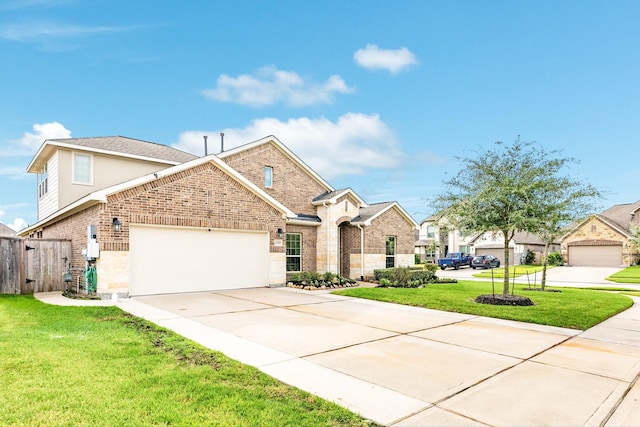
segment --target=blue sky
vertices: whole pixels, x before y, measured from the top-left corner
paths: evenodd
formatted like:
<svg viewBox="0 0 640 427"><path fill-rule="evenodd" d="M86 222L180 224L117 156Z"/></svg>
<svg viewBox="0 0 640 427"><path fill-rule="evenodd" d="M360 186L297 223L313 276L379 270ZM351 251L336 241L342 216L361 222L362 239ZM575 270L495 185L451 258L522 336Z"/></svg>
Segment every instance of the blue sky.
<svg viewBox="0 0 640 427"><path fill-rule="evenodd" d="M0 0L0 221L17 229L36 221L36 177L24 171L45 138L121 135L171 145L196 154L204 154L202 135L209 135L209 152L219 152L219 132L225 132L225 149L274 134L336 188L351 187L369 203L397 200L418 222L433 211L425 200L442 192L442 183L461 168L455 156L468 156L498 141L513 142L518 136L581 161L567 172L608 193L595 210L640 200L640 3L636 1L276 1L160 1Z"/></svg>

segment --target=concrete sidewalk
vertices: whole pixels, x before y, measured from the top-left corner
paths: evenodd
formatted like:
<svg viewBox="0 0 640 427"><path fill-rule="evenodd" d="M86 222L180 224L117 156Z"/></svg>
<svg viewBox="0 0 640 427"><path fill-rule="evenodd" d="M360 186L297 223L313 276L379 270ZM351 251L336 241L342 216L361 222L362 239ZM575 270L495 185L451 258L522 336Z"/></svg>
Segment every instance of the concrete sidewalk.
<svg viewBox="0 0 640 427"><path fill-rule="evenodd" d="M501 425L547 425L580 426L584 425L635 426L640 423L640 385L636 382L640 371L640 306L636 303L632 308L584 332L566 329L340 297L329 294L280 288L262 288L201 293L152 296L95 303L115 304L134 315L144 318L242 362L249 364L278 379L346 407L382 425L406 426ZM58 304L69 300L57 294L35 294L45 302Z"/></svg>

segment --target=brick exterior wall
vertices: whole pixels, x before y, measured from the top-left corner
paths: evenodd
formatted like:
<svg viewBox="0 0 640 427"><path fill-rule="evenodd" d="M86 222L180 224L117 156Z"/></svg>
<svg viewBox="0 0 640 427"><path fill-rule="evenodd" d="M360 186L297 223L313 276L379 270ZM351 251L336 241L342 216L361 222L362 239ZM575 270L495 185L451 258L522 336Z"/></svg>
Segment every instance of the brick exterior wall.
<svg viewBox="0 0 640 427"><path fill-rule="evenodd" d="M87 236L87 225L92 224L96 225L96 233L101 252L113 251L121 253L129 250L129 224L134 223L141 224L269 231L271 238L270 249L272 253L284 253L284 246L274 246L273 241L277 237L276 232L278 228L285 228L285 222L281 213L211 163L205 163L194 168L161 178L121 192L108 197L107 203L97 205L63 219L43 229L42 238L63 238L72 240L72 267L82 269L85 265L85 260L82 254L82 249L86 248ZM122 230L116 234L112 228L112 220L116 216L122 224ZM75 272L74 283L79 272ZM97 286L101 287L99 276ZM106 288L110 284L101 284Z"/></svg>
<svg viewBox="0 0 640 427"><path fill-rule="evenodd" d="M81 270L85 268L86 262L82 252L87 246L87 225L96 225L96 233L98 233L98 227L101 213L104 208L104 204L98 204L70 216L47 227L42 230L42 238L47 239L66 239L71 240L72 255L70 262L72 270L73 283L75 284L78 277L81 273Z"/></svg>
<svg viewBox="0 0 640 427"><path fill-rule="evenodd" d="M317 248L317 227L309 227L294 225L287 225L286 230L287 233L302 233L302 271L311 272L317 271L316 246Z"/></svg>
<svg viewBox="0 0 640 427"><path fill-rule="evenodd" d="M311 176L301 167L271 143L266 143L253 148L222 159L233 168L295 213L316 215L316 207L312 204L312 200L328 190ZM264 188L264 166L269 166L273 168L273 188Z"/></svg>
<svg viewBox="0 0 640 427"><path fill-rule="evenodd" d="M360 254L361 250L360 243L361 233L360 229L347 223L343 223L340 227L340 244L341 252L340 256L341 260L340 265L340 274L345 277L355 278L359 278L361 274L357 273L354 277L352 270L351 254ZM359 266L360 261L356 262Z"/></svg>
<svg viewBox="0 0 640 427"><path fill-rule="evenodd" d="M388 210L374 220L371 225L365 228L364 249L366 254L386 254L386 236L396 236L396 254L414 254L415 242L415 227L406 220L396 209L393 208Z"/></svg>
<svg viewBox="0 0 640 427"><path fill-rule="evenodd" d="M284 246L274 247L273 242L278 228L285 228L285 223L281 213L211 163L206 163L195 167L121 192L109 197L108 202L101 216L100 233L104 250L128 250L129 223L245 230L269 231L271 235L271 252L284 252ZM114 233L111 226L113 216L119 218L122 223L122 232Z"/></svg>

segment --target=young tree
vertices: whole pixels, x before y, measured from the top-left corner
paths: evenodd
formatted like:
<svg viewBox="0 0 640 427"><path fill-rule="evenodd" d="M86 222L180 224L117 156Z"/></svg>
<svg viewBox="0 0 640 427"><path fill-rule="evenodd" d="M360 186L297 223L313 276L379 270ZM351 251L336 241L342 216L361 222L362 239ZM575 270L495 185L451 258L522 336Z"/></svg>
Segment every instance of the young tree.
<svg viewBox="0 0 640 427"><path fill-rule="evenodd" d="M537 232L541 230L541 221L551 217L553 203L548 203L550 194L558 189L558 184L562 179L558 172L566 165L576 160L572 158L558 157L558 151L547 151L537 143L521 141L519 137L510 145L497 141L493 147L481 147L474 151L467 157L456 157L461 163L461 170L452 178L444 182L445 191L434 200L436 208L441 209L446 217L458 227L477 232L491 231L500 233L504 238L504 270L503 295L509 295L509 245L517 231Z"/></svg>
<svg viewBox="0 0 640 427"><path fill-rule="evenodd" d="M602 195L597 189L588 184L576 179L564 176L559 176L547 186L542 197L538 200L539 204L536 216L538 220L536 234L542 239L545 244L543 255L543 268L541 284L541 290L545 291L548 262L549 247L566 233L570 224L588 216L594 209L593 201Z"/></svg>

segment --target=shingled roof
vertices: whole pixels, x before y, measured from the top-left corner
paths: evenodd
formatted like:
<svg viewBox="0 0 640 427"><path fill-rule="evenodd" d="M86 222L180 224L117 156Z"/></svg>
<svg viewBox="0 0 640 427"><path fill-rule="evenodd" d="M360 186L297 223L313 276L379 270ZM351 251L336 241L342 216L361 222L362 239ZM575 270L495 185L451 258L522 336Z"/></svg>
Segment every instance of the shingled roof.
<svg viewBox="0 0 640 427"><path fill-rule="evenodd" d="M1 223L0 224L0 236L6 236L15 237L17 234L14 230L5 225Z"/></svg>
<svg viewBox="0 0 640 427"><path fill-rule="evenodd" d="M631 227L631 222L633 215L640 215L640 201L633 203L615 205L599 214L601 216L614 223L624 230L629 232Z"/></svg>
<svg viewBox="0 0 640 427"><path fill-rule="evenodd" d="M197 158L198 156L161 144L136 139L120 136L109 136L105 137L74 138L50 139L45 141L27 169L30 172L37 172L43 165L39 164L49 156L47 152L55 147L81 147L89 151L122 156L154 160L172 165L184 163Z"/></svg>

